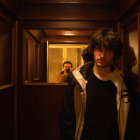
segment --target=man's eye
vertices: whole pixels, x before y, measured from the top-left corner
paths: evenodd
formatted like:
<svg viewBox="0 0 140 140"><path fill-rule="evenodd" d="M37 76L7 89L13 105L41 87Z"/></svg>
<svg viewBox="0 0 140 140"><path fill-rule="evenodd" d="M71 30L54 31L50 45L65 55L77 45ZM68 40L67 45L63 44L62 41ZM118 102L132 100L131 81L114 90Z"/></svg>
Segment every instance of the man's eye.
<svg viewBox="0 0 140 140"><path fill-rule="evenodd" d="M98 51L102 51L104 49L100 48L97 48Z"/></svg>
<svg viewBox="0 0 140 140"><path fill-rule="evenodd" d="M95 49L100 51L101 49L102 51L102 47L95 47Z"/></svg>

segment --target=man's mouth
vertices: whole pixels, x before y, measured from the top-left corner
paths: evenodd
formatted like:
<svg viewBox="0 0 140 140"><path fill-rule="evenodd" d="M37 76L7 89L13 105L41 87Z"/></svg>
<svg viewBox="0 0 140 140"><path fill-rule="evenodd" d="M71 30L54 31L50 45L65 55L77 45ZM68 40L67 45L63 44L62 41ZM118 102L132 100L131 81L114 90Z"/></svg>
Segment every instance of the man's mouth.
<svg viewBox="0 0 140 140"><path fill-rule="evenodd" d="M99 63L103 63L105 61L102 59L98 59L97 62Z"/></svg>

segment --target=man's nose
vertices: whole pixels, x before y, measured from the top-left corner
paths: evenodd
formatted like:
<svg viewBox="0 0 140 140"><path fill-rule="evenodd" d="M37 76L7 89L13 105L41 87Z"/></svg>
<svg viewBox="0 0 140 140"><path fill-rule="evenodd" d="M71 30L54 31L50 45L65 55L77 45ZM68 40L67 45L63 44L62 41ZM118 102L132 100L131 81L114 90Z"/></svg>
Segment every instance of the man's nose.
<svg viewBox="0 0 140 140"><path fill-rule="evenodd" d="M100 57L103 58L105 57L106 51L107 50L101 50L100 53Z"/></svg>

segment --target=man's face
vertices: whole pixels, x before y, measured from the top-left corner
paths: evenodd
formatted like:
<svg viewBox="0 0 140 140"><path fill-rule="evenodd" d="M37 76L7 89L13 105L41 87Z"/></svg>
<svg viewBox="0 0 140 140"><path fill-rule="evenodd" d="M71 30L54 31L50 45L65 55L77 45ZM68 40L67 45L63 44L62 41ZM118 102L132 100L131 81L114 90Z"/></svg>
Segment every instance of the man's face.
<svg viewBox="0 0 140 140"><path fill-rule="evenodd" d="M69 69L71 72L72 68L70 63L65 63L63 69L65 72L67 68L68 69Z"/></svg>
<svg viewBox="0 0 140 140"><path fill-rule="evenodd" d="M98 67L104 67L102 68L109 66L111 66L113 60L114 54L114 52L112 51L107 50L105 47L100 47L102 48L96 47L95 48L93 52L94 57L94 61L95 63L94 64Z"/></svg>

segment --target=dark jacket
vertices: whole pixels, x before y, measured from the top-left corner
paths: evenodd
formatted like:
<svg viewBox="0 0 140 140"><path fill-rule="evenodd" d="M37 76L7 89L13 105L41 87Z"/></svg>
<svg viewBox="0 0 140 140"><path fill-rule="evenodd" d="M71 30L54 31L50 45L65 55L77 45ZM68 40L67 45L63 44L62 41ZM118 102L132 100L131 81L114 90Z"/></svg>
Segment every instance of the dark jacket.
<svg viewBox="0 0 140 140"><path fill-rule="evenodd" d="M67 140L71 139L72 140L80 140L83 129L85 112L86 110L86 101L87 97L86 92L87 76L87 72L89 68L93 68L93 63L88 63L78 68L71 73L72 82L70 82L68 87L67 92L64 98L64 100L62 112L60 119L60 127L63 137L68 138ZM99 79L107 81L107 80L111 80L115 85L117 89L116 99L117 103L118 118L119 134L120 140L124 140L126 128L127 121L130 103L128 97L128 91L126 86L124 82L123 75L118 69L115 69L105 78L98 77Z"/></svg>

